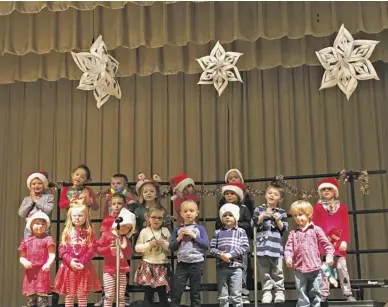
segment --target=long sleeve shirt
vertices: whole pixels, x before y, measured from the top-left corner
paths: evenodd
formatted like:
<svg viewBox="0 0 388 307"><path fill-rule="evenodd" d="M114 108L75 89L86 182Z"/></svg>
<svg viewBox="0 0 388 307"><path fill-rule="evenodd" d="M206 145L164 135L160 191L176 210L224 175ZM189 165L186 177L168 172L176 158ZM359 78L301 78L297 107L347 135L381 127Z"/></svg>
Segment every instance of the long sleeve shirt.
<svg viewBox="0 0 388 307"><path fill-rule="evenodd" d="M33 202L30 196L24 198L22 202L18 212L21 217L26 218L27 218L36 212L40 210L47 214L50 218L51 217L53 208L54 206L54 196L51 194L42 194L41 197L36 200L36 202Z"/></svg>
<svg viewBox="0 0 388 307"><path fill-rule="evenodd" d="M259 216L266 212L266 206L262 205L257 207L254 212L252 220L254 225L256 225L257 229L257 256L267 256L271 257L278 258L283 256L283 242L282 238L284 233L288 230L287 214L285 210L280 208L274 208L273 211L277 211L280 215L283 226L280 230L276 222L273 218L268 219L264 219L260 224L257 224Z"/></svg>
<svg viewBox="0 0 388 307"><path fill-rule="evenodd" d="M189 225L183 225L175 229L172 235L170 245L170 249L173 251L177 251L177 262L191 263L204 262L204 254L209 247L209 241L207 233L205 228L201 225L195 224ZM181 229L187 229L193 231L195 234L195 239L186 234L180 242L177 241L177 238Z"/></svg>
<svg viewBox="0 0 388 307"><path fill-rule="evenodd" d="M116 253L111 252L111 247L116 245L116 235L111 232L112 231L108 231L103 233L101 237L97 243L97 253L104 257L103 273L116 274ZM120 272L129 272L130 270L127 259L130 259L132 254L131 245L131 241L123 237L119 239L121 244L125 240L127 241L127 245L125 249L121 249L122 253L120 257Z"/></svg>
<svg viewBox="0 0 388 307"><path fill-rule="evenodd" d="M335 256L346 256L346 251L339 251L340 242L345 241L348 245L350 241L350 235L349 218L347 206L341 202L339 209L334 214L330 214L324 207L321 203L317 203L314 207L312 222L316 225L322 228L324 232L329 239L333 243L335 250ZM325 252L321 248L321 253Z"/></svg>
<svg viewBox="0 0 388 307"><path fill-rule="evenodd" d="M243 255L248 254L250 250L249 241L245 231L242 228L236 227L229 229L223 227L220 229L215 231L214 235L210 243L210 248L209 253L217 258L216 262L218 266L235 267L243 267ZM222 253L228 253L231 255L230 262L223 261L220 257Z"/></svg>
<svg viewBox="0 0 388 307"><path fill-rule="evenodd" d="M167 258L169 251L169 240L171 235L168 229L164 227L158 230L153 230L149 227L145 227L140 233L136 243L135 248L136 252L143 254L143 261L154 264L164 264L168 262L168 258ZM160 239L164 239L165 243L163 247L151 247L149 242Z"/></svg>
<svg viewBox="0 0 388 307"><path fill-rule="evenodd" d="M324 249L328 259L333 258L334 252L334 248L320 227L311 223L303 229L299 228L290 232L285 248L285 260L292 260L294 269L302 273L307 273L319 270L321 269L322 263L320 256L319 248L320 246Z"/></svg>
<svg viewBox="0 0 388 307"><path fill-rule="evenodd" d="M90 188L86 187L81 187L77 188L71 187L64 187L62 190L60 197L59 203L59 207L62 209L69 209L71 200L79 198L83 193L86 194L86 206L90 207L92 210L97 211L99 208L99 204L97 201L96 195Z"/></svg>

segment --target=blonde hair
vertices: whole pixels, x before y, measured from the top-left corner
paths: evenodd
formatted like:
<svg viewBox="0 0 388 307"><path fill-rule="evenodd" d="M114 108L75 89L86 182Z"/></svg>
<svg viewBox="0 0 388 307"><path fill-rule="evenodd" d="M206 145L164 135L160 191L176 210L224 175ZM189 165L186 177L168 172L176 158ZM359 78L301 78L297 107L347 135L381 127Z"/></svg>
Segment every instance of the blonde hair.
<svg viewBox="0 0 388 307"><path fill-rule="evenodd" d="M94 239L94 235L92 226L90 221L89 210L87 206L79 202L72 202L68 211L64 229L62 233L61 242L62 245L66 245L68 240L69 239L71 234L75 227L74 226L72 222L72 213L73 209L77 209L79 208L84 213L86 218L84 225L81 227L86 230L86 238L87 243L89 243Z"/></svg>
<svg viewBox="0 0 388 307"><path fill-rule="evenodd" d="M312 204L304 200L298 200L293 203L292 204L290 208L290 214L294 215L299 214L303 214L310 218L311 218L313 213L313 209Z"/></svg>

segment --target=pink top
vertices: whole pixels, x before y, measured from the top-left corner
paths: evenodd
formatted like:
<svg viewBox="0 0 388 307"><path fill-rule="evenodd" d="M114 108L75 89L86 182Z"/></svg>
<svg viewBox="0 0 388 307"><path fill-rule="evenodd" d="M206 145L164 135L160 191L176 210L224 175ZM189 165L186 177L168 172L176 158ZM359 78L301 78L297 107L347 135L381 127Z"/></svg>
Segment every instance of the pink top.
<svg viewBox="0 0 388 307"><path fill-rule="evenodd" d="M334 245L335 251L335 256L346 256L346 251L340 251L339 248L341 242L344 241L349 244L350 240L349 218L347 206L345 204L341 203L339 208L337 212L331 215L328 212L321 203L317 203L314 207L312 222L316 225L322 228L324 232L329 239ZM324 252L322 249L321 251L322 255ZM334 239L338 236L338 240ZM339 235L334 235L339 232Z"/></svg>
<svg viewBox="0 0 388 307"><path fill-rule="evenodd" d="M100 255L104 256L104 262L103 271L104 273L115 274L116 272L116 254L113 254L110 248L115 245L116 236L110 231L108 231L103 233L101 237L97 243L97 250ZM127 239L127 248L122 249L123 254L120 258L120 272L129 272L130 270L127 259L130 259L132 253L131 249L131 245L132 245L131 241ZM122 237L120 241L122 244Z"/></svg>
<svg viewBox="0 0 388 307"><path fill-rule="evenodd" d="M322 263L320 256L319 247L321 246L325 251L328 258L333 256L334 252L334 248L320 227L311 223L303 229L299 228L290 232L285 248L284 254L286 260L292 260L295 270L303 273L307 273L319 270L321 269Z"/></svg>

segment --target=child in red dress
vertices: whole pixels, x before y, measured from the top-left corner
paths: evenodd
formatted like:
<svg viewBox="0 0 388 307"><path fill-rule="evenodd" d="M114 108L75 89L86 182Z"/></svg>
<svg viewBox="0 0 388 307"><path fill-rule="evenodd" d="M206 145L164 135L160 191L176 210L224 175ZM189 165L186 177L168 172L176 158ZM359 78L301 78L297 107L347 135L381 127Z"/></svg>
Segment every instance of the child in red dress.
<svg viewBox="0 0 388 307"><path fill-rule="evenodd" d="M90 221L88 208L80 202L72 202L67 213L67 217L64 229L62 233L61 241L59 247L59 255L63 260L56 275L54 286L54 292L65 296L65 307L73 307L75 297L77 296L79 307L87 307L87 297L88 293L100 291L101 287L97 273L93 264L92 259L96 250L96 242L93 230Z"/></svg>
<svg viewBox="0 0 388 307"><path fill-rule="evenodd" d="M74 170L71 175L73 185L70 187L64 187L61 193L59 203L59 207L62 209L68 209L72 201L82 200L84 204L96 212L99 208L99 204L97 201L95 193L89 188L83 185L91 181L91 172L89 168L85 165L78 165Z"/></svg>
<svg viewBox="0 0 388 307"><path fill-rule="evenodd" d="M104 256L103 276L105 296L104 303L104 307L111 307L115 296L116 286L116 240L117 236L120 236L121 249L120 252L120 288L119 292L120 296L120 307L125 307L125 291L127 282L126 273L130 271L127 259L130 259L132 252L130 238L136 229L136 216L126 208L122 208L118 217L122 217L123 221L119 224L121 229L117 230L117 224L114 222L111 226L111 231L104 232L98 242L97 250L100 255Z"/></svg>
<svg viewBox="0 0 388 307"><path fill-rule="evenodd" d="M23 285L23 295L27 296L27 307L37 306L38 307L48 307L48 297L47 295L50 291L50 268L55 258L55 244L51 236L46 233L46 229L50 226L50 221L48 215L41 211L37 211L28 219L26 227L31 233L28 237L23 240L19 247L20 255L20 263L24 266L25 270Z"/></svg>
<svg viewBox="0 0 388 307"><path fill-rule="evenodd" d="M326 235L333 245L335 249L335 253L334 253L336 265L335 265L339 277L341 289L344 297L349 301L356 301L355 297L352 294L350 279L347 267L346 256L347 247L350 241L350 237L349 218L347 206L339 201L339 186L338 181L334 178L328 178L318 182L318 191L320 196L320 200L314 207L312 220L314 224L322 228ZM323 300L326 300L329 295L329 290L327 277L323 275L324 281L322 284L322 292Z"/></svg>

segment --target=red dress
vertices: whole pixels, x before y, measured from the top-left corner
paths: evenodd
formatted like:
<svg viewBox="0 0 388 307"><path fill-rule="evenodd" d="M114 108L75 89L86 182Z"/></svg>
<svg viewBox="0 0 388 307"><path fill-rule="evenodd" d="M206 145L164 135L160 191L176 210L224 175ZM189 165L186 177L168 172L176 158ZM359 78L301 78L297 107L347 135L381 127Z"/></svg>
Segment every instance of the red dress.
<svg viewBox="0 0 388 307"><path fill-rule="evenodd" d="M96 241L93 236L91 243L86 242L85 238L85 234L83 230L80 231L74 230L66 245L59 245L59 255L62 259L62 262L56 275L54 285L53 291L64 296L71 295L71 296L84 295L101 290L101 285L97 273L93 264L92 259L96 250ZM85 266L83 270L74 270L70 265L71 259L76 259Z"/></svg>
<svg viewBox="0 0 388 307"><path fill-rule="evenodd" d="M33 267L30 269L26 269L25 272L23 284L23 295L29 295L33 294L38 293L46 294L50 292L50 271L43 271L42 266L47 262L49 254L48 249L49 246L56 246L51 236L45 234L41 237L30 236L22 241L18 249L20 251L25 253L25 258L32 263Z"/></svg>
<svg viewBox="0 0 388 307"><path fill-rule="evenodd" d="M330 214L324 207L321 203L317 203L314 207L312 221L314 224L322 228L324 232L334 246L335 250L335 256L346 256L346 251L340 251L339 248L341 242L344 241L349 245L350 240L349 217L347 206L341 202L338 210L334 214ZM324 254L324 252L321 248L321 254Z"/></svg>

